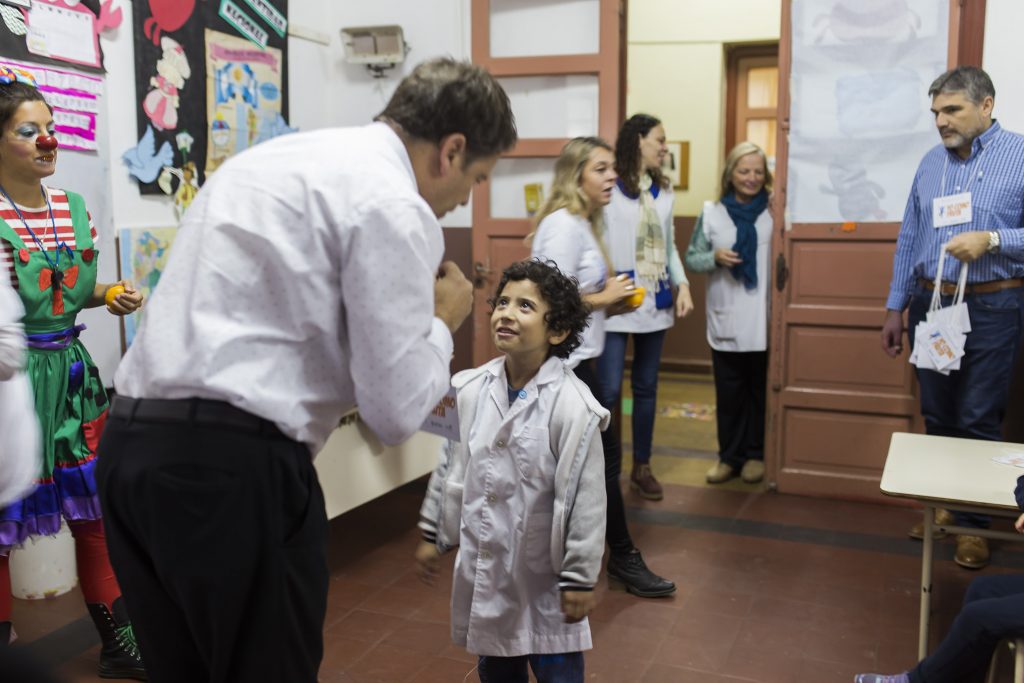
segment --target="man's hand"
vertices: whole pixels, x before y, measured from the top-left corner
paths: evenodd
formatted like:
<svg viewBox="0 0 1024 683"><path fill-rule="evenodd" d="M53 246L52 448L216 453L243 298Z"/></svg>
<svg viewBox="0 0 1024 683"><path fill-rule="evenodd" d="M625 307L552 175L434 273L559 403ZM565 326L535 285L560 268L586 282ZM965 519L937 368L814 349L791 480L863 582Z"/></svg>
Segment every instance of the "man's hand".
<svg viewBox="0 0 1024 683"><path fill-rule="evenodd" d="M596 604L596 600L593 591L583 591L565 590L561 592L561 607L564 614L566 623L576 623L580 621L584 618L592 611Z"/></svg>
<svg viewBox="0 0 1024 683"><path fill-rule="evenodd" d="M471 313L473 304L473 286L454 262L445 260L440 267L435 282L435 315L445 323L453 334Z"/></svg>
<svg viewBox="0 0 1024 683"><path fill-rule="evenodd" d="M433 586L439 570L440 561L439 563L440 552L434 544L424 540L419 543L415 552L415 557L417 565L417 574L421 581L428 585Z"/></svg>
<svg viewBox="0 0 1024 683"><path fill-rule="evenodd" d="M973 231L956 235L946 245L947 252L959 260L966 263L972 262L986 253L989 245L989 231Z"/></svg>
<svg viewBox="0 0 1024 683"><path fill-rule="evenodd" d="M903 335L904 331L902 311L888 310L881 334L881 344L883 351L891 357L894 358L900 355L903 349Z"/></svg>

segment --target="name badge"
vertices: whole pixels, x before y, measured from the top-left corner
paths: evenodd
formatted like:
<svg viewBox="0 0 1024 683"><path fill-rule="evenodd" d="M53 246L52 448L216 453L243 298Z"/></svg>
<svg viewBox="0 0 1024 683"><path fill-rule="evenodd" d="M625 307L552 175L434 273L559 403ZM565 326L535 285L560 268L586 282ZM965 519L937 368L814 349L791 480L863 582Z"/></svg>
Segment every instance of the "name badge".
<svg viewBox="0 0 1024 683"><path fill-rule="evenodd" d="M972 199L970 191L933 199L933 227L939 228L970 223L972 219Z"/></svg>
<svg viewBox="0 0 1024 683"><path fill-rule="evenodd" d="M429 432L456 442L460 440L459 420L457 406L457 395L454 388L450 388L427 417L421 428L422 431Z"/></svg>

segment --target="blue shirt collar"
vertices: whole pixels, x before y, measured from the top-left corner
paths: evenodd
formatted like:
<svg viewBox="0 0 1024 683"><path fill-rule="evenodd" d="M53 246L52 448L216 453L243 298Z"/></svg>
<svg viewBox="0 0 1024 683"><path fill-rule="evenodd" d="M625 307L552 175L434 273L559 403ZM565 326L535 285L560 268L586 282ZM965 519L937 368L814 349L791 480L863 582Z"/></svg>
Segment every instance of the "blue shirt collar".
<svg viewBox="0 0 1024 683"><path fill-rule="evenodd" d="M998 136L1001 132L1001 126L997 120L993 119L992 123L988 129L979 135L973 140L972 145L971 153L966 160L962 159L956 154L955 150L947 149L947 152L960 162L965 163L977 156L981 151L989 146Z"/></svg>
<svg viewBox="0 0 1024 683"><path fill-rule="evenodd" d="M628 198L632 200L635 200L639 198L639 193L632 194L627 191L621 179L622 178L616 180L616 184L621 193ZM661 189L659 185L653 182L650 189L653 198L657 198Z"/></svg>

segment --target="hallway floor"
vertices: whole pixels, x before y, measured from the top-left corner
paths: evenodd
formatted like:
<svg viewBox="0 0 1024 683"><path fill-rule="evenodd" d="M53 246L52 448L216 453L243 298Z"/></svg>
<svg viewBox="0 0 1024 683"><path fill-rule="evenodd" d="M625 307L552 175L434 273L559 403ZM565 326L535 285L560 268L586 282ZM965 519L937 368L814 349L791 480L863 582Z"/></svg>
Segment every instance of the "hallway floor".
<svg viewBox="0 0 1024 683"><path fill-rule="evenodd" d="M596 648L586 654L587 682L604 683L742 683L850 682L857 671L901 672L915 661L919 602L920 544L905 537L920 513L910 508L779 495L736 481L714 488L703 483L703 473L714 461L713 386L706 377L664 375L661 383L653 468L667 489L664 501L648 502L627 491L626 498L634 538L652 569L676 581L680 589L674 597L647 601L599 585L599 604L591 619ZM425 481L406 486L331 521L331 580L320 681L327 683L476 682L475 659L449 642L448 584L453 558L447 556L441 581L433 588L419 584L411 557L419 536L415 525ZM98 641L77 590L56 599L34 602L15 600L14 623L24 645L54 663L70 683L95 683ZM937 545L931 643L936 644L956 613L969 580L978 575L952 564L952 540ZM996 545L989 574L1024 568L1024 551L1009 545Z"/></svg>

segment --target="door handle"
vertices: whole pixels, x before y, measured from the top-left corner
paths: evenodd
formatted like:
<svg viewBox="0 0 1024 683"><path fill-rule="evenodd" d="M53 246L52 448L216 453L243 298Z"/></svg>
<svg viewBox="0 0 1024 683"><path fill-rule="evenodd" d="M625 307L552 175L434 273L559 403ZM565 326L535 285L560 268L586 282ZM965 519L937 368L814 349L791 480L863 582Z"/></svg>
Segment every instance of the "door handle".
<svg viewBox="0 0 1024 683"><path fill-rule="evenodd" d="M488 276L492 274L492 269L480 261L475 262L473 267L475 275L473 280L474 288L479 289L484 288L487 282Z"/></svg>
<svg viewBox="0 0 1024 683"><path fill-rule="evenodd" d="M775 267L775 286L778 291L782 291L785 287L786 283L788 279L789 271L784 254L779 254L777 257Z"/></svg>

